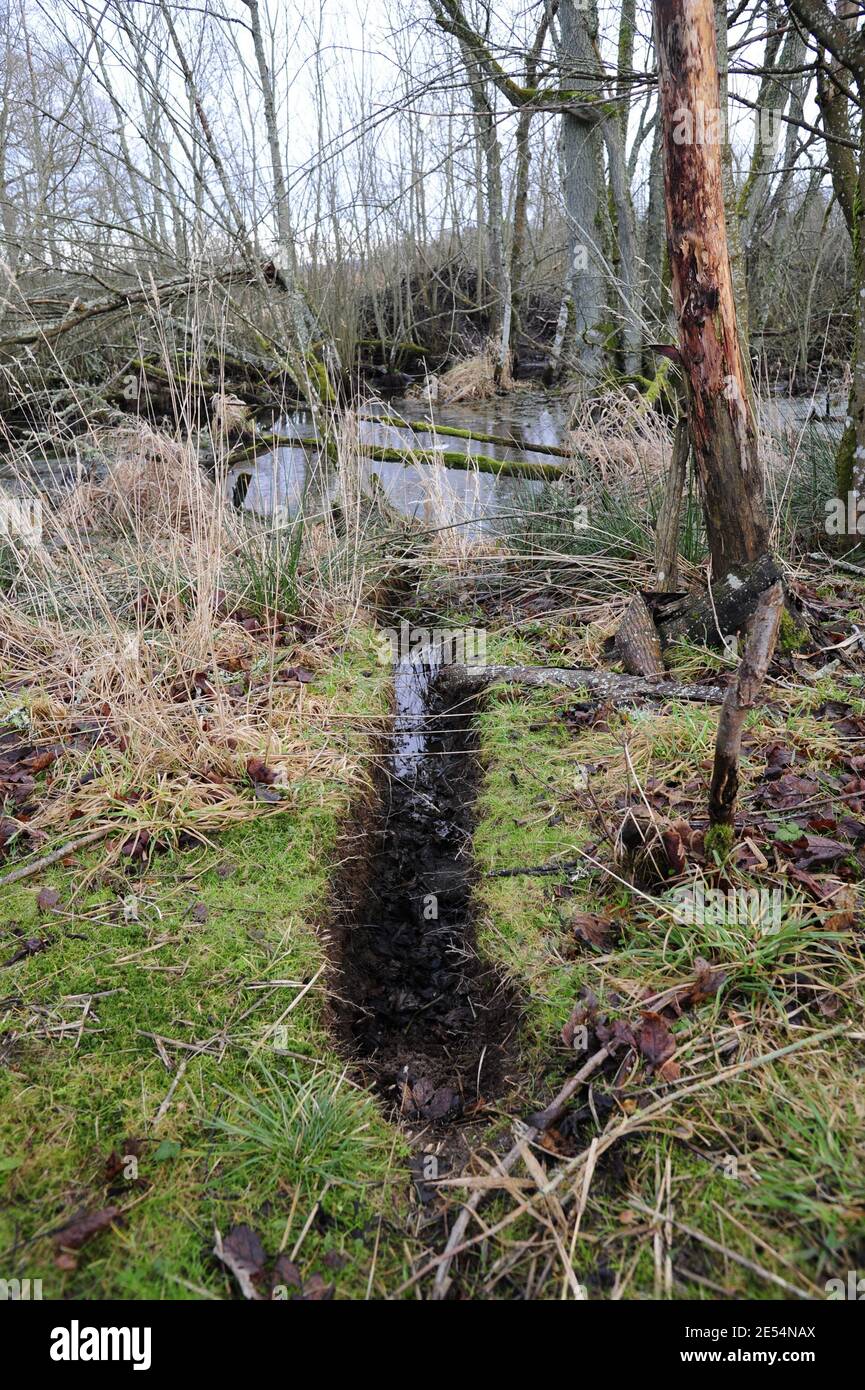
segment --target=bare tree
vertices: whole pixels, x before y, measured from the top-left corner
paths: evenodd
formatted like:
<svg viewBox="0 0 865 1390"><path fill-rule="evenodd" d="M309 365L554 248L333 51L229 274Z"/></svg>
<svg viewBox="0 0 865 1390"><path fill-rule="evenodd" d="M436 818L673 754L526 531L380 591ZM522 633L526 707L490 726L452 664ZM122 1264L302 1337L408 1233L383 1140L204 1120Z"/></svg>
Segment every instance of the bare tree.
<svg viewBox="0 0 865 1390"><path fill-rule="evenodd" d="M679 354L688 387L691 436L704 503L714 576L723 578L733 566L754 563L767 549L768 533L754 419L738 335L731 269L725 231L716 38L712 0L654 0L665 162L665 201L674 304L679 326Z"/></svg>

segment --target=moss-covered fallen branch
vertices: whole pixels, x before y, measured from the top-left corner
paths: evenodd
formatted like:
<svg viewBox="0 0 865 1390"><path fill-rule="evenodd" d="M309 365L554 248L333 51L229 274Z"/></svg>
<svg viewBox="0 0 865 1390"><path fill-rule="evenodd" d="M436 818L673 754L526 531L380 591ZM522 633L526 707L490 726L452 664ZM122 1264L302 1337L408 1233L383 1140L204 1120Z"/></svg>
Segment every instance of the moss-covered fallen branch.
<svg viewBox="0 0 865 1390"><path fill-rule="evenodd" d="M563 477L565 471L563 466L526 460L506 460L484 455L469 455L459 451L412 450L404 448L390 448L361 443L360 453L370 461L399 463L405 466L441 464L452 469L467 471L475 470L500 476L547 480L553 480ZM324 449L335 456L335 447L332 443L313 437L295 437L272 433L258 435L253 443L241 447L231 453L228 460L230 466L279 448Z"/></svg>
<svg viewBox="0 0 865 1390"><path fill-rule="evenodd" d="M451 426L446 426L429 420L409 421L397 416L376 416L363 414L360 419L387 426L408 429L420 433L431 433L516 449L526 452L542 453L562 458L571 458L569 451L562 446L539 443L531 443L504 436Z"/></svg>

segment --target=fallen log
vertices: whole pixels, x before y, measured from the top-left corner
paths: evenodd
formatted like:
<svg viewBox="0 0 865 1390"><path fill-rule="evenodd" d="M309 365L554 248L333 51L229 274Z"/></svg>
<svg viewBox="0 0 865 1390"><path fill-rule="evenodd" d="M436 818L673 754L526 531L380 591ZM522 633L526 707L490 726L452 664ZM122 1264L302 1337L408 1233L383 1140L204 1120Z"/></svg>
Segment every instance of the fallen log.
<svg viewBox="0 0 865 1390"><path fill-rule="evenodd" d="M511 437L481 432L476 430L443 425L431 420L406 420L399 416L387 415L380 416L363 413L358 417L364 421L396 428L408 429L418 433L430 433L511 448L526 452L541 453L566 459L573 456L564 446L528 442Z"/></svg>
<svg viewBox="0 0 865 1390"><path fill-rule="evenodd" d="M501 682L534 687L556 686L574 690L587 690L600 697L618 701L646 699L679 699L719 705L725 696L721 686L679 682L667 679L651 679L588 669L550 668L519 666L466 666L455 664L444 667L440 680L456 689L480 690L489 685Z"/></svg>
<svg viewBox="0 0 865 1390"><path fill-rule="evenodd" d="M61 314L39 322L35 315L22 327L0 337L0 352L42 343L51 343L68 333L99 318L127 309L149 305L163 309L167 303L201 292L203 284L225 284L241 279L249 283L253 278L250 269L240 270L236 268L205 276L203 280L200 274L193 272L155 283L134 285L109 291L90 300L73 299Z"/></svg>
<svg viewBox="0 0 865 1390"><path fill-rule="evenodd" d="M360 452L372 461L401 463L407 466L414 464L442 464L449 468L465 471L477 470L481 472L502 476L542 480L560 479L566 472L561 466L525 460L504 460L477 454L470 455L457 451L441 451L394 449L360 443Z"/></svg>
<svg viewBox="0 0 865 1390"><path fill-rule="evenodd" d="M556 464L548 464L527 460L504 460L482 455L469 455L458 451L414 450L376 446L360 442L359 449L360 454L372 462L395 462L404 466L441 464L449 468L464 471L476 469L481 472L507 477L519 477L534 480L554 480L564 476L564 469ZM287 436L274 431L257 434L254 442L229 456L228 463L232 465L261 453L268 453L280 448L325 449L333 452L333 445L316 437Z"/></svg>

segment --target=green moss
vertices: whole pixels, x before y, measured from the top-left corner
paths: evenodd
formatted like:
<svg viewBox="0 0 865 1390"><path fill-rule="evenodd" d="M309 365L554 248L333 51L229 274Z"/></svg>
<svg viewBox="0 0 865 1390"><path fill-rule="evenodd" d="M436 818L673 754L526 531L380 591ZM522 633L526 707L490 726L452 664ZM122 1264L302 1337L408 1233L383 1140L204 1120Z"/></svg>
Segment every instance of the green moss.
<svg viewBox="0 0 865 1390"><path fill-rule="evenodd" d="M350 1084L327 1027L322 979L331 874L350 801L350 780L298 783L290 809L238 827L205 851L158 856L141 876L112 874L83 894L63 868L5 891L0 908L2 959L11 958L22 935L48 940L48 948L7 968L0 1045L8 1059L0 1074L0 1248L6 1252L4 1274L42 1278L45 1297L122 1298L234 1297L231 1280L212 1258L214 1231L248 1220L271 1253L292 1248L319 1199L320 1214L305 1236L297 1261L305 1273L321 1272L343 1297L365 1296L378 1225L399 1175L404 1145L370 1098ZM386 709L387 676L368 637L357 642L310 691L341 695L345 714L376 716ZM115 1226L86 1245L73 1272L56 1268L47 1234L79 1211L113 1204L123 1212ZM399 1282L405 1257L400 1240L391 1251L381 1242L374 1289ZM136 1155L137 1181L105 1174L110 1153ZM37 908L37 891L50 884L61 892L61 911L49 917ZM346 746L346 771L362 768L365 744ZM257 1128L267 1136L251 1162L250 1135Z"/></svg>
<svg viewBox="0 0 865 1390"><path fill-rule="evenodd" d="M808 641L809 635L807 628L797 622L786 607L781 614L778 637L778 647L785 654L800 650L804 644Z"/></svg>
<svg viewBox="0 0 865 1390"><path fill-rule="evenodd" d="M723 864L731 852L735 838L734 828L727 824L715 824L708 828L705 835L705 848L707 856L711 859L713 857Z"/></svg>

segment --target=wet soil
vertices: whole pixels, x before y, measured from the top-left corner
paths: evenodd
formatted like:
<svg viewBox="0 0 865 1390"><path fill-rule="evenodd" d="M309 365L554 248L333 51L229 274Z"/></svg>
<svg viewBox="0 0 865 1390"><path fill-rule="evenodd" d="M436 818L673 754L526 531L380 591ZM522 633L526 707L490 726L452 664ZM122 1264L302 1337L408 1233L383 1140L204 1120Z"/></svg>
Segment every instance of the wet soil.
<svg viewBox="0 0 865 1390"><path fill-rule="evenodd" d="M494 967L477 956L470 900L473 877L471 840L479 772L476 698L466 696L451 683L436 682L436 670L413 670L404 666L395 670L397 709L392 742L377 774L373 804L365 811L360 856L348 864L342 887L343 906L334 925L336 1022L343 1039L379 1091L408 1118L436 1121L454 1118L480 1100L488 1101L505 1087L508 1052L516 1030L517 1008L511 992Z"/></svg>

